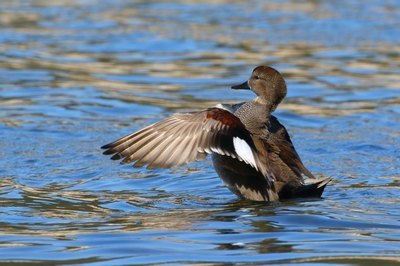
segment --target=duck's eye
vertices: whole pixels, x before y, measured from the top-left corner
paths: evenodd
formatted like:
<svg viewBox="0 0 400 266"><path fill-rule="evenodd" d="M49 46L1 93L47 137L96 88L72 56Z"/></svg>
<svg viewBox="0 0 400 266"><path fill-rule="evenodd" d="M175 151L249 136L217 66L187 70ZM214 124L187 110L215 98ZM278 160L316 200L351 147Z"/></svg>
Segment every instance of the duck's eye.
<svg viewBox="0 0 400 266"><path fill-rule="evenodd" d="M256 75L256 76L253 77L258 80L259 78L260 80L260 77Z"/></svg>

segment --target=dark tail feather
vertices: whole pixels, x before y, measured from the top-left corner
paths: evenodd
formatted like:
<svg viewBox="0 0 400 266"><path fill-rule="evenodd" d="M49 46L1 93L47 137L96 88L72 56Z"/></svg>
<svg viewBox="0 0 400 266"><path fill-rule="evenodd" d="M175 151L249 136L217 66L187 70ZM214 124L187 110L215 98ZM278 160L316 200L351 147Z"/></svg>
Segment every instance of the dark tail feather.
<svg viewBox="0 0 400 266"><path fill-rule="evenodd" d="M283 199L292 198L321 197L322 194L326 186L326 185L333 179L329 177L329 178L320 179L313 183L304 184L304 185L297 187L287 186L283 187L279 194L280 198Z"/></svg>
<svg viewBox="0 0 400 266"><path fill-rule="evenodd" d="M302 186L297 188L295 192L297 198L298 197L321 197L322 194L326 186L332 179L332 178L328 177L330 178L326 178L316 181L318 182L306 184Z"/></svg>

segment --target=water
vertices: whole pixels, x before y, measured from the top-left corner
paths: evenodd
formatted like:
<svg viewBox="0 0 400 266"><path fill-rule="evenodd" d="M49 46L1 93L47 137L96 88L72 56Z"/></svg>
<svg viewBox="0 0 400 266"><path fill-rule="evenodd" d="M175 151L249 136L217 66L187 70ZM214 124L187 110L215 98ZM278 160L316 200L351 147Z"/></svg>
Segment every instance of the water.
<svg viewBox="0 0 400 266"><path fill-rule="evenodd" d="M153 1L40 1L9 1L0 2L0 260L3 264L34 263L55 265L198 264L309 264L316 265L349 264L368 265L400 263L399 163L400 153L400 5L398 1L271 1L232 2L228 1L179 1L170 3ZM219 102L239 102L253 97L250 92L230 91L228 86L244 81L254 67L261 64L272 65L282 72L288 83L289 95L275 114L287 128L304 162L317 176L330 176L335 179L326 189L323 199L287 201L269 204L239 200L223 186L208 160L180 168L152 171L122 166L101 154L99 146L176 112L210 107Z"/></svg>

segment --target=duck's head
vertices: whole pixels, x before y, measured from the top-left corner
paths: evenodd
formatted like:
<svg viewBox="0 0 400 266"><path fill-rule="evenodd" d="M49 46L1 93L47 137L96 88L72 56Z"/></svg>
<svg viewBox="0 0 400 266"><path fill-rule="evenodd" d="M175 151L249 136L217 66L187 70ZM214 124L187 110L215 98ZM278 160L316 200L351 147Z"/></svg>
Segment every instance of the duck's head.
<svg viewBox="0 0 400 266"><path fill-rule="evenodd" d="M271 67L267 66L257 66L253 71L251 76L249 80L239 85L233 86L232 85L232 89L249 89L253 91L258 97L258 101L267 104L271 105L271 111L274 111L278 105L284 98L286 96L287 90L285 81L282 76L278 71Z"/></svg>

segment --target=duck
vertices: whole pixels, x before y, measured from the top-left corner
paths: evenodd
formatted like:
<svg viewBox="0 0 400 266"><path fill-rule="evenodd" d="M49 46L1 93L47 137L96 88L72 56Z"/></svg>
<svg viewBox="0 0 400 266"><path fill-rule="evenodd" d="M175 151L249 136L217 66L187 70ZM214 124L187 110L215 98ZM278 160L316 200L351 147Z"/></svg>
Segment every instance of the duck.
<svg viewBox="0 0 400 266"><path fill-rule="evenodd" d="M277 70L270 66L262 65L256 67L247 81L231 87L234 90L251 90L256 96L253 100L232 104L220 104L203 110L184 113L177 113L163 120L150 125L101 147L106 155L112 155L111 160L122 160L121 164L133 163L134 168L147 166L148 169L177 167L192 162L202 160L210 154L216 172L228 189L240 198L255 201L272 202L287 199L296 198L321 197L326 186L332 178L316 178L304 165L297 152L285 127L272 114L288 93L285 80ZM307 183L303 177L308 177Z"/></svg>

